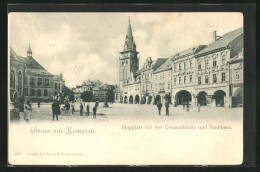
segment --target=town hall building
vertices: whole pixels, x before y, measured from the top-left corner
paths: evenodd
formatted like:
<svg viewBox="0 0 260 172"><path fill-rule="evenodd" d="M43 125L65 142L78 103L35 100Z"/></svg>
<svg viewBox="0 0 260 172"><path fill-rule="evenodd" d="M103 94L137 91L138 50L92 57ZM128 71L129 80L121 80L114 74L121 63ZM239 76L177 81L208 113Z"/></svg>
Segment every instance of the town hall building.
<svg viewBox="0 0 260 172"><path fill-rule="evenodd" d="M132 31L131 23L129 18L129 21L123 49L120 53L119 60L119 86L115 91L115 102L134 104L157 104L158 101L165 102L166 95L175 106L188 102L193 105L231 107L235 107L242 106L243 98L243 27L225 34L222 36L217 36L215 30L212 35L212 42L208 45L199 45L179 52L167 58L157 58L154 62L149 56L140 70L139 67L139 59Z"/></svg>

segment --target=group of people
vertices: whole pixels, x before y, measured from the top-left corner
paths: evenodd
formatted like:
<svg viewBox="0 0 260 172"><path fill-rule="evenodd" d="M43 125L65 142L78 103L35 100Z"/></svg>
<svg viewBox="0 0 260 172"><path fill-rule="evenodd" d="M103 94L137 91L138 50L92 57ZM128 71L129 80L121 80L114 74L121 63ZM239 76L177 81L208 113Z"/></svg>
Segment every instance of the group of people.
<svg viewBox="0 0 260 172"><path fill-rule="evenodd" d="M73 115L75 112L75 104L72 102L70 105L69 101L65 101L64 107L61 108L59 102L55 99L53 102L52 106L53 116L53 122L56 116L56 120L59 121L58 116L62 114L61 110L62 108L62 112L63 111L65 115L70 115L70 110ZM97 102L95 102L95 104L92 110L93 110L93 118L96 118L96 114L99 103ZM81 101L80 106L80 116L83 116L83 112L85 104L85 102L83 106L83 104ZM87 104L86 109L86 116L89 116L90 114L90 108L89 104Z"/></svg>
<svg viewBox="0 0 260 172"><path fill-rule="evenodd" d="M18 121L22 118L27 122L29 122L32 117L32 102L29 100L26 101L26 104L24 104L24 100L22 99L18 100L20 101L16 101L12 103L12 108L10 112L10 120L13 121Z"/></svg>
<svg viewBox="0 0 260 172"><path fill-rule="evenodd" d="M96 114L99 103L100 102L95 102L95 104L92 110L93 112L93 118L96 118ZM83 112L85 104L84 102L84 106L81 101L80 106L80 116L83 116ZM88 103L86 107L86 113L85 111L87 117L88 115L89 117L90 111L90 107Z"/></svg>
<svg viewBox="0 0 260 172"><path fill-rule="evenodd" d="M166 101L165 104L166 116L169 116L169 106L170 102L168 101ZM161 101L159 101L157 102L157 106L159 114L160 115L161 115L161 111L162 105Z"/></svg>
<svg viewBox="0 0 260 172"><path fill-rule="evenodd" d="M184 111L186 106L186 110L189 111L190 109L190 102L188 101L186 102L182 102L183 109ZM169 114L169 106L170 102L166 100L165 103L166 116L170 115ZM162 105L161 101L159 101L157 102L157 106L158 110L160 116L161 115L161 111ZM197 104L198 112L200 112L201 103L199 101Z"/></svg>

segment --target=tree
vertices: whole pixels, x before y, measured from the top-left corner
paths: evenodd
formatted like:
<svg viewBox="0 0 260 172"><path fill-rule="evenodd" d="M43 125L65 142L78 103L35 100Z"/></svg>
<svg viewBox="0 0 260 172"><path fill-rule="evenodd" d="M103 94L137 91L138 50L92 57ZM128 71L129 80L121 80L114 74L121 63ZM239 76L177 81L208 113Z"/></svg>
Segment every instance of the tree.
<svg viewBox="0 0 260 172"><path fill-rule="evenodd" d="M110 88L107 92L106 97L107 97L107 101L113 103L114 101L114 91L111 89Z"/></svg>
<svg viewBox="0 0 260 172"><path fill-rule="evenodd" d="M82 100L83 98L83 101L88 102L94 101L93 100L93 92L91 91L84 91L80 96Z"/></svg>
<svg viewBox="0 0 260 172"><path fill-rule="evenodd" d="M67 87L65 85L65 87L63 90L62 99L63 101L65 97L68 97L69 99L69 101L73 101L73 103L75 99L74 96L74 92Z"/></svg>

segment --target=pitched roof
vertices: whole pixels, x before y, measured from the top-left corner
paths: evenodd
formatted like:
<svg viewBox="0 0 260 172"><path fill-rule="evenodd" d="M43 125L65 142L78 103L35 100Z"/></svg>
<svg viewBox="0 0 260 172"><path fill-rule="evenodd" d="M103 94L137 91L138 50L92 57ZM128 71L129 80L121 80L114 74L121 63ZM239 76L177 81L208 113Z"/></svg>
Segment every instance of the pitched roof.
<svg viewBox="0 0 260 172"><path fill-rule="evenodd" d="M230 42L231 42L235 39L242 34L243 34L243 27L238 29L237 29L233 31L229 32L225 34L217 40L208 45L207 47L195 55L198 56L199 56L205 53L209 52L213 50L218 50L216 49L222 48L228 46Z"/></svg>
<svg viewBox="0 0 260 172"><path fill-rule="evenodd" d="M159 68L167 59L168 58L157 58L152 68L155 70Z"/></svg>
<svg viewBox="0 0 260 172"><path fill-rule="evenodd" d="M178 52L174 55L172 60L178 59L184 57L185 57L198 52L202 50L207 46L205 45L197 45L199 46L192 47L182 51Z"/></svg>
<svg viewBox="0 0 260 172"><path fill-rule="evenodd" d="M153 72L156 73L157 73L168 70L172 68L172 60L171 62L172 57L170 57L161 65L160 66L158 69Z"/></svg>
<svg viewBox="0 0 260 172"><path fill-rule="evenodd" d="M17 55L14 50L10 47L10 60L18 61L21 62L25 63L26 61L26 59L22 57Z"/></svg>
<svg viewBox="0 0 260 172"><path fill-rule="evenodd" d="M10 47L10 59L12 60L16 60L22 62L26 64L26 71L28 71L30 73L36 74L40 74L53 75L50 73L44 68L32 57L22 57L17 55L14 50Z"/></svg>
<svg viewBox="0 0 260 172"><path fill-rule="evenodd" d="M42 69L38 69L30 68L26 68L26 73L29 73L43 75L53 75L47 71L48 70Z"/></svg>
<svg viewBox="0 0 260 172"><path fill-rule="evenodd" d="M241 61L243 61L244 56L243 55L243 49L239 52L240 53L228 61L230 64L235 63Z"/></svg>

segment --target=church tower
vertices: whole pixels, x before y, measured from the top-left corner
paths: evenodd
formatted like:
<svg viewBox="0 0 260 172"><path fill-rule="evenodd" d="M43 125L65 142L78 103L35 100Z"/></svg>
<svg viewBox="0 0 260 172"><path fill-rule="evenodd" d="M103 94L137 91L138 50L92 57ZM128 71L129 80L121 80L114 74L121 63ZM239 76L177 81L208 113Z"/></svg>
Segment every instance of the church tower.
<svg viewBox="0 0 260 172"><path fill-rule="evenodd" d="M27 57L32 57L32 53L30 45L30 43L27 51Z"/></svg>
<svg viewBox="0 0 260 172"><path fill-rule="evenodd" d="M119 63L119 85L121 90L123 82L123 81L129 78L138 71L139 67L139 60L137 56L138 52L136 51L136 47L132 33L131 23L129 18L129 23L128 25L127 32L124 45L123 50L124 51L120 52Z"/></svg>

